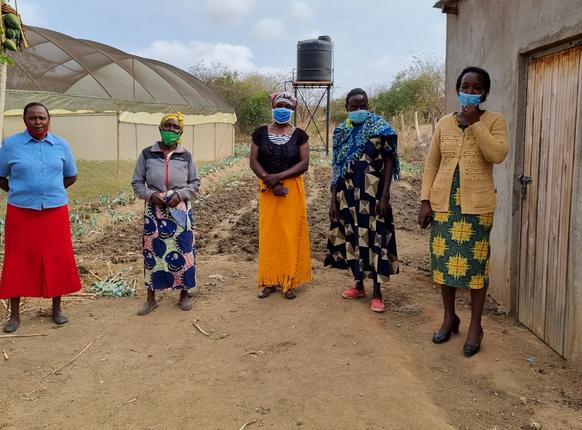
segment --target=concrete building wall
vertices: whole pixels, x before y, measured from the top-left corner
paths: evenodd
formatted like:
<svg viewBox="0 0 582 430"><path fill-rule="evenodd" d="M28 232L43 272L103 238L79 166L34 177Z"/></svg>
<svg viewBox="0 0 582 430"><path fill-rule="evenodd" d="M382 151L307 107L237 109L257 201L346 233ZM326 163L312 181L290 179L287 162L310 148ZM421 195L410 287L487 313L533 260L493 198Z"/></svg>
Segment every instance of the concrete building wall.
<svg viewBox="0 0 582 430"><path fill-rule="evenodd" d="M446 107L448 112L457 110L455 84L457 76L464 67L471 65L481 66L490 73L492 80L492 90L485 107L489 110L502 112L508 121L511 150L505 162L494 168L498 203L492 235L491 282L491 294L499 301L513 308L515 304L518 271L517 248L519 241L520 186L517 178L521 175L525 96L526 61L528 54L555 46L582 37L581 0L562 0L558 2L542 0L459 0L458 5L458 15L447 15L446 96ZM579 192L575 195L574 210L571 262L573 293L570 303L570 345L566 356L582 363L582 334L574 344L573 326L582 327L582 205L582 198L578 197ZM578 190L582 192L582 174L577 173ZM578 150L578 167L582 159ZM582 148L580 140L577 147Z"/></svg>

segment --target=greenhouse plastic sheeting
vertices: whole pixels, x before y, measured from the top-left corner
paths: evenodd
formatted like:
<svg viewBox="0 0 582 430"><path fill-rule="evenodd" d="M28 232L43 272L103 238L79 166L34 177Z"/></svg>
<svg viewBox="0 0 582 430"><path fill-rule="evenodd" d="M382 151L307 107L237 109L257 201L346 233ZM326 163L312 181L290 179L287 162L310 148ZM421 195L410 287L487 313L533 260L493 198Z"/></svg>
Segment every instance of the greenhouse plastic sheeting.
<svg viewBox="0 0 582 430"><path fill-rule="evenodd" d="M194 115L211 115L215 113L232 113L233 109L221 97L192 75L174 66L154 60L135 56L98 42L76 39L60 33L37 27L25 27L30 47L21 52L9 53L16 63L8 68L6 109L20 109L30 101L40 101L52 109L63 109L69 111L89 110L94 112L115 111L155 113L177 111Z"/></svg>

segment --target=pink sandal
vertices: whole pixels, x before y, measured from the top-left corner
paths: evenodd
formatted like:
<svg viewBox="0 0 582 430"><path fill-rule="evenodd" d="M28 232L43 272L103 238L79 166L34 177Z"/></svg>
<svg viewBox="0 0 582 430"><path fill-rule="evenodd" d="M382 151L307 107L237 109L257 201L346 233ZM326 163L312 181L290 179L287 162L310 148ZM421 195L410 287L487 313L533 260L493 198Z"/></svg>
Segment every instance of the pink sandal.
<svg viewBox="0 0 582 430"><path fill-rule="evenodd" d="M373 298L371 301L371 310L375 312L381 313L385 311L385 307L383 299L377 298Z"/></svg>
<svg viewBox="0 0 582 430"><path fill-rule="evenodd" d="M366 297L366 294L365 290L358 290L357 288L353 287L346 290L342 293L342 297L346 299L353 299L362 298Z"/></svg>

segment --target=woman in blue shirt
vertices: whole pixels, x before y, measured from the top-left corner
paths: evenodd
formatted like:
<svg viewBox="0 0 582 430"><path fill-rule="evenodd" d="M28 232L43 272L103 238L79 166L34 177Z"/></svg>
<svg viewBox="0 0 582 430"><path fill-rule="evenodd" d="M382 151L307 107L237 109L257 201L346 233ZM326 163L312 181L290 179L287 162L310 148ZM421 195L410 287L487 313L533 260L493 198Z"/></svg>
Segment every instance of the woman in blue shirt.
<svg viewBox="0 0 582 430"><path fill-rule="evenodd" d="M27 130L6 138L0 152L0 188L8 193L5 229L5 254L0 287L0 298L10 299L11 315L3 330L7 333L15 332L20 323L19 305L21 297L41 297L52 298L53 309L52 316L54 322L60 325L69 321L61 309L61 296L81 290L81 285L74 257L70 229L66 189L76 181L77 171L69 145L65 140L49 132L50 116L46 106L36 102L25 106L23 117Z"/></svg>

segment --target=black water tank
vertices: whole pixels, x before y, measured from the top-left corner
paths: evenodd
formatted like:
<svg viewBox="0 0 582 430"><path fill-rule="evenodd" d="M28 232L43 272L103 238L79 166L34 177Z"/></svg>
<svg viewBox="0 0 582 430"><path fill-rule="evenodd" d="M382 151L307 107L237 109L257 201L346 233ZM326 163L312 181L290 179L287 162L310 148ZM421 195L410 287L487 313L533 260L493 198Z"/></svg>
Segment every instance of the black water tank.
<svg viewBox="0 0 582 430"><path fill-rule="evenodd" d="M297 68L296 81L332 81L333 53L333 44L329 36L321 36L317 39L311 39L297 42Z"/></svg>

